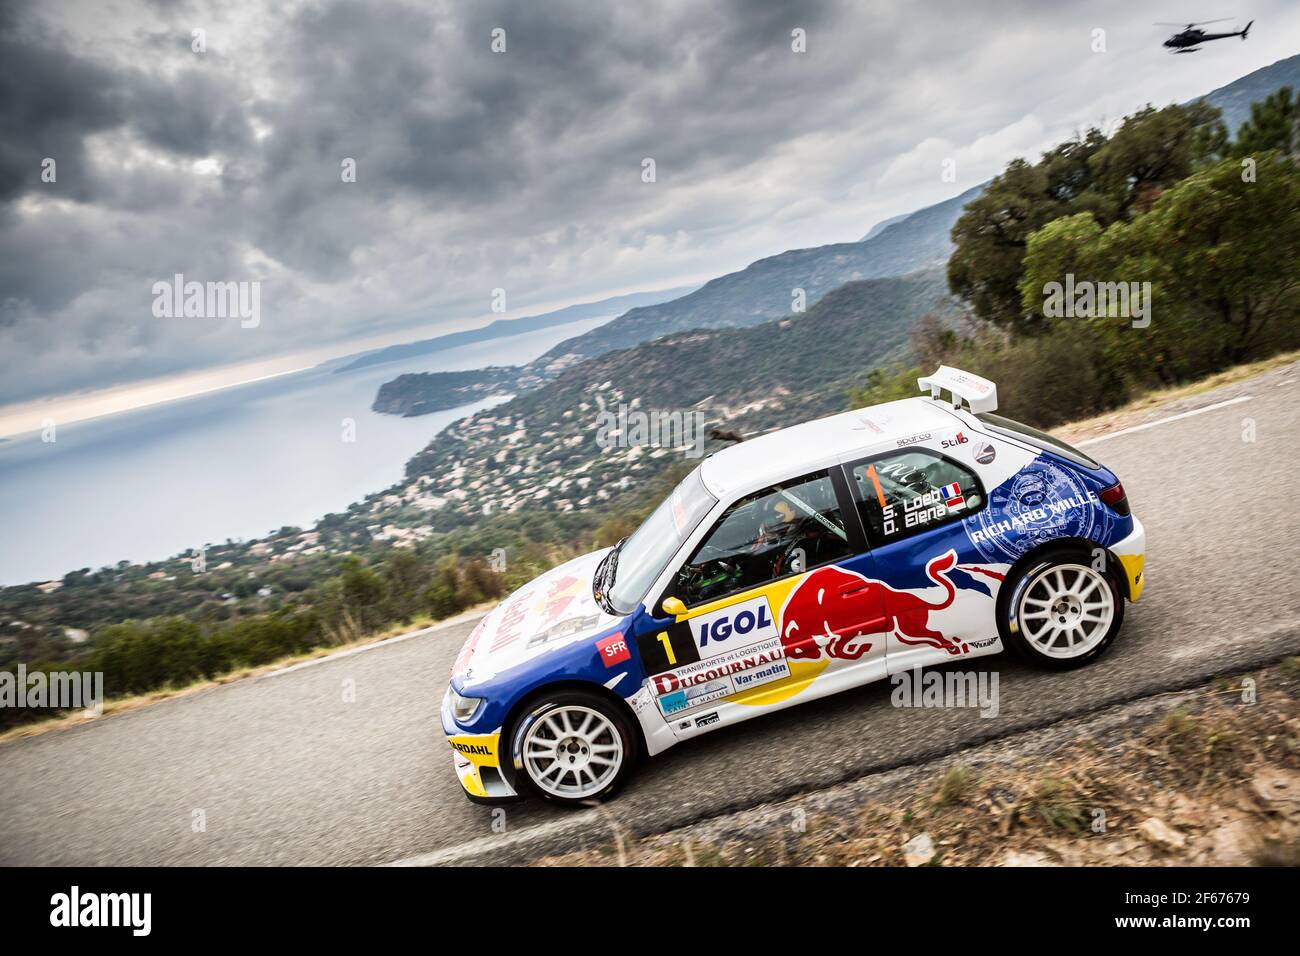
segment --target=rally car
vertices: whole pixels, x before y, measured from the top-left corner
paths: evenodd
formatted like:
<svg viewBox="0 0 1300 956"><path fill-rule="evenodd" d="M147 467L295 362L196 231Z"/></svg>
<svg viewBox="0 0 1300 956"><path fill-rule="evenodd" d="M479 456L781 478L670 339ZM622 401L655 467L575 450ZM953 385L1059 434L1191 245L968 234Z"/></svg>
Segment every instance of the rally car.
<svg viewBox="0 0 1300 956"><path fill-rule="evenodd" d="M918 667L994 654L1008 647L1047 667L1070 668L1095 660L1114 641L1126 604L1142 592L1145 535L1115 474L1057 438L996 415L996 385L959 369L944 367L917 382L926 395L823 418L736 444L704 459L630 536L615 547L569 561L519 589L477 624L454 665L440 714L458 776L471 800L494 801L529 793L569 805L607 798L624 783L639 759L711 730Z"/></svg>

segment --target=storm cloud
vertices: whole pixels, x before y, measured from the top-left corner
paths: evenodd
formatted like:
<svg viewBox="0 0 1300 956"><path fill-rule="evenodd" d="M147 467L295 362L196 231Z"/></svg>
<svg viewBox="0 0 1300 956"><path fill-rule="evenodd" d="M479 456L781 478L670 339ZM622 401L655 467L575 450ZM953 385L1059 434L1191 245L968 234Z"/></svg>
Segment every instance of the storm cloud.
<svg viewBox="0 0 1300 956"><path fill-rule="evenodd" d="M923 15L881 2L635 3L351 0L288 3L48 2L0 6L0 403L256 358L407 328L422 335L486 314L493 288L505 288L511 311L710 277L787 248L855 239L881 218L949 197L1086 124L1111 122L1143 104L1187 99L1286 55L1300 15L1280 2L1257 5L1251 42L1191 64L1162 54L1152 12L1110 0L1073 9L1058 4L930 4ZM180 273L200 281L260 281L263 318L255 330L221 319L162 319L151 313L152 285ZM940 179L944 159L957 160L957 182ZM656 163L656 183L641 181L646 157ZM1096 29L1106 30L1106 53L1092 50ZM805 31L807 52L791 49L795 30ZM355 161L356 182L343 182L343 162Z"/></svg>

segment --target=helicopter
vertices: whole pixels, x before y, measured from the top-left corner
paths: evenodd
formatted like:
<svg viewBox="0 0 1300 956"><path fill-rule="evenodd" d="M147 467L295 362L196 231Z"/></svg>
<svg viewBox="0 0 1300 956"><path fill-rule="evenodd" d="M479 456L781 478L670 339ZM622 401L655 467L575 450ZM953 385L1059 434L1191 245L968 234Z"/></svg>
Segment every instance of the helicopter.
<svg viewBox="0 0 1300 956"><path fill-rule="evenodd" d="M1163 46L1178 54L1197 52L1200 44L1209 41L1238 36L1244 41L1254 20L1249 21L1244 29L1237 32L1207 33L1197 27L1228 20L1224 19L1187 23L1181 32L1175 34L1163 43ZM1156 23L1157 26L1184 26L1177 23Z"/></svg>

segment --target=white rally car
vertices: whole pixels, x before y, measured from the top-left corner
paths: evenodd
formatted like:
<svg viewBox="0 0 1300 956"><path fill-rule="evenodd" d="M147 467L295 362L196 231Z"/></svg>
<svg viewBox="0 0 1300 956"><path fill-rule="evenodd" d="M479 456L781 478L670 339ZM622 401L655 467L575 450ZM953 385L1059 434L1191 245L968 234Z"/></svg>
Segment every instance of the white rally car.
<svg viewBox="0 0 1300 956"><path fill-rule="evenodd" d="M1096 659L1116 637L1128 602L1142 593L1145 535L1116 476L1091 458L1051 436L998 416L993 382L943 366L918 382L927 395L827 417L744 441L708 457L620 545L558 566L512 594L475 627L456 662L440 713L460 781L471 800L494 801L529 792L566 804L608 797L625 781L639 758L714 729L920 666L996 653L1008 646L1046 667L1073 667Z"/></svg>

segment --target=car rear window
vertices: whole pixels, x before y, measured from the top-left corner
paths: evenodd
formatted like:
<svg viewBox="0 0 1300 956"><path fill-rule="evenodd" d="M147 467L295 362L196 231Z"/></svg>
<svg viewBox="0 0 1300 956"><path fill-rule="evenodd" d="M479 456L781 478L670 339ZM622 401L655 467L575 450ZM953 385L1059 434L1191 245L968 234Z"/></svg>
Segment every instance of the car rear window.
<svg viewBox="0 0 1300 956"><path fill-rule="evenodd" d="M979 413L975 416L991 431L1024 441L1041 449L1053 452L1080 466L1091 468L1101 468L1099 463L1076 448L1060 439L1032 427L1008 418L991 413Z"/></svg>

